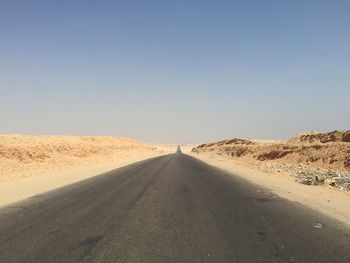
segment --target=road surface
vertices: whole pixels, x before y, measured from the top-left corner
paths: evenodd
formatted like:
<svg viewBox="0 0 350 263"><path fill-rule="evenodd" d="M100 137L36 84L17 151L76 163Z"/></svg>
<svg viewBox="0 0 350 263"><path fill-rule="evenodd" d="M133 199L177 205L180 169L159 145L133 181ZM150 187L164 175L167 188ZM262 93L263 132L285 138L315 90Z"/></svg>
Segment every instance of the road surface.
<svg viewBox="0 0 350 263"><path fill-rule="evenodd" d="M19 262L65 262L246 262L250 263L255 262L350 262L350 246L349 229L343 225L301 205L280 198L261 187L253 185L242 179L208 165L190 156L178 152L136 163L96 177L41 195L26 200L0 209L0 263Z"/></svg>

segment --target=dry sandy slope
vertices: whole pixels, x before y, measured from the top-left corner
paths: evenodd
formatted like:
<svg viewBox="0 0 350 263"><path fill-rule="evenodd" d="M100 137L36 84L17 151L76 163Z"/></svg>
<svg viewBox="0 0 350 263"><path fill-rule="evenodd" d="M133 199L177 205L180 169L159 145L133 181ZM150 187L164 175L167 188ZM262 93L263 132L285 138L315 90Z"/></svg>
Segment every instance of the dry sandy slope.
<svg viewBox="0 0 350 263"><path fill-rule="evenodd" d="M227 158L235 160L247 166L253 167L257 167L264 171L268 172L275 171L291 175L299 182L311 185L331 185L343 190L350 190L350 131L342 132L335 131L327 133L309 133L297 136L287 141L263 141L242 139L236 138L213 143L199 145L192 151L200 154L207 153L212 153L222 159Z"/></svg>
<svg viewBox="0 0 350 263"><path fill-rule="evenodd" d="M74 182L120 167L127 164L159 155L164 154L165 151L155 149L138 141L124 138L105 136L36 136L14 135L1 135L0 140L0 205L2 205Z"/></svg>

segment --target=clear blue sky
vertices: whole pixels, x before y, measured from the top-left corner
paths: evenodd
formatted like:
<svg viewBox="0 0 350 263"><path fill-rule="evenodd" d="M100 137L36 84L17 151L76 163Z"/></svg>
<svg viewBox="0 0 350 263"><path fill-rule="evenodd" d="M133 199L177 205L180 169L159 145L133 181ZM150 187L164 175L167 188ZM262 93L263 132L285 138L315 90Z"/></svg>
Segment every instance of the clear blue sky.
<svg viewBox="0 0 350 263"><path fill-rule="evenodd" d="M98 135L111 135L132 137L148 142L204 142L237 136L261 138L287 138L298 132L314 130L350 129L350 1L276 1L90 1L32 1L0 0L0 133Z"/></svg>

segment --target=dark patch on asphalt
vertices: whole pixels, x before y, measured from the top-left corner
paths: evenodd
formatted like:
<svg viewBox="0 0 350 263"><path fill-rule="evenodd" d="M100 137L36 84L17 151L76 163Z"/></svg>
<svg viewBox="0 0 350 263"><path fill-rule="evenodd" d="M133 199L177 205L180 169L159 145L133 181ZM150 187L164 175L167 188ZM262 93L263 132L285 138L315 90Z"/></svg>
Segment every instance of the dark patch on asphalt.
<svg viewBox="0 0 350 263"><path fill-rule="evenodd" d="M102 236L96 236L94 237L90 237L80 242L79 245L80 247L85 246L94 246L104 237Z"/></svg>

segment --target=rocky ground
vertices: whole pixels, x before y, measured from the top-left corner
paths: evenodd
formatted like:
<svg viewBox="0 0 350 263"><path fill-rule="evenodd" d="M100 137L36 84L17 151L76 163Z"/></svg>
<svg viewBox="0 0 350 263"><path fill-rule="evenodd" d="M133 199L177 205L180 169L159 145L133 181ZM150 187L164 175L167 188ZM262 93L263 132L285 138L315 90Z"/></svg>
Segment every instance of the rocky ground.
<svg viewBox="0 0 350 263"><path fill-rule="evenodd" d="M344 191L350 191L350 131L334 131L326 133L321 133L311 132L304 134L300 134L289 140L283 141L267 141L242 139L236 138L212 143L204 144L192 149L192 152L199 153L215 153L218 159L228 158L237 160L244 164L256 166L260 169L266 172L275 172L287 174L294 177L297 182L308 185L329 185Z"/></svg>

